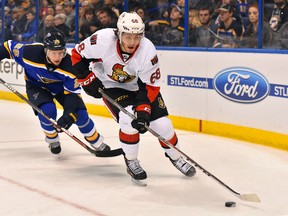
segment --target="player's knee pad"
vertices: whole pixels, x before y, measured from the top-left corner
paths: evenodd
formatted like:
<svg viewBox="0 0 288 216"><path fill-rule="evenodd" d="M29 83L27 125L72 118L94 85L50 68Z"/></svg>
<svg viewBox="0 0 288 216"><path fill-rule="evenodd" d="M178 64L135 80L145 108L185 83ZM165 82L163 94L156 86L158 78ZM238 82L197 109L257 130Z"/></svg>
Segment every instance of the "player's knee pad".
<svg viewBox="0 0 288 216"><path fill-rule="evenodd" d="M152 122L151 121L150 127L161 136L171 144L175 146L177 145L178 141L178 139L173 127L171 120L166 116L161 118L160 118ZM159 142L162 147L167 150L170 149L166 144L159 139ZM167 153L171 156L172 154L168 151L170 153ZM174 156L173 157L174 159Z"/></svg>
<svg viewBox="0 0 288 216"><path fill-rule="evenodd" d="M121 129L121 131L127 134L137 134L138 132L137 130L133 128L131 124L132 120L129 116L121 111L119 113L119 125ZM134 112L132 109L132 105L130 105L124 108L129 112L132 113Z"/></svg>
<svg viewBox="0 0 288 216"><path fill-rule="evenodd" d="M57 112L56 105L53 103L48 102L50 103L45 103L39 106L39 107L43 112L45 114L49 117L55 120L57 116ZM38 115L38 116L40 120L41 121L45 122L49 122L48 120L41 115Z"/></svg>
<svg viewBox="0 0 288 216"><path fill-rule="evenodd" d="M171 139L174 135L174 129L171 120L166 116L160 118L150 122L150 128L154 130L156 132L161 136L166 139Z"/></svg>

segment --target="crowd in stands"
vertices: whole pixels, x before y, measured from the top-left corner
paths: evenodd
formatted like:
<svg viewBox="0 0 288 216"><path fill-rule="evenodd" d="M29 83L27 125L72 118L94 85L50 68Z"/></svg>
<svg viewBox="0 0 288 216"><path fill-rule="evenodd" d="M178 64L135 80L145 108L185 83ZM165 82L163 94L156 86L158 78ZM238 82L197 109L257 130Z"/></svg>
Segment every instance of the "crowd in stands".
<svg viewBox="0 0 288 216"><path fill-rule="evenodd" d="M75 34L77 34L80 42L98 30L104 28L116 28L117 19L123 10L123 0L79 0L78 23L79 31L75 32L76 22L75 24L76 9L74 0L44 0L40 1L30 0L6 0L4 9L5 25L5 40L12 39L20 41L43 41L43 39L48 32L61 32L65 37L66 42L75 43ZM257 48L259 44L258 41L258 31L259 27L258 22L259 13L258 0L189 0L188 10L188 47L195 47L243 48ZM160 0L156 1L140 0L128 0L128 10L137 12L143 20L146 26L145 32L145 36L151 40L156 46L185 46L184 41L185 23L184 19L185 13L185 0ZM262 44L263 48L283 49L288 49L288 5L287 0L264 0L263 20L261 29L262 35ZM35 6L39 1L39 13L37 18ZM3 34L0 32L0 40Z"/></svg>

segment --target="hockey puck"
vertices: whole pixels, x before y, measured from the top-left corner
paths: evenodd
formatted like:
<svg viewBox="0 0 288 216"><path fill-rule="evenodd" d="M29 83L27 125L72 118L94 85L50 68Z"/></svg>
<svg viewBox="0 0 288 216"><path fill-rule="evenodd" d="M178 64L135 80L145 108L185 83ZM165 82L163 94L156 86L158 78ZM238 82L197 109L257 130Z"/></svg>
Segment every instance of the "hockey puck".
<svg viewBox="0 0 288 216"><path fill-rule="evenodd" d="M236 202L228 201L230 202L225 202L225 207L236 207Z"/></svg>

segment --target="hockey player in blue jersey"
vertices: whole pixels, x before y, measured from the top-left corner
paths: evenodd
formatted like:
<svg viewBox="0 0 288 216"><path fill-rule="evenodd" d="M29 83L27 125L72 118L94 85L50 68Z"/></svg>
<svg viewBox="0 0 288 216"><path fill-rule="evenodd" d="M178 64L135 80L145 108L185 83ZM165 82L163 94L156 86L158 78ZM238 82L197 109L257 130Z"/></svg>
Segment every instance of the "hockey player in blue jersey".
<svg viewBox="0 0 288 216"><path fill-rule="evenodd" d="M58 119L57 124L63 128L68 129L74 123L77 125L80 131L91 145L97 151L109 151L110 147L102 141L105 139L96 130L94 123L88 115L85 105L80 95L81 89L76 78L73 74L73 69L70 57L66 52L66 45L62 35L59 33L48 33L44 40L44 44L40 43L35 43L25 44L10 40L5 42L0 48L0 61L6 58L13 59L24 68L25 73L26 91L29 100L43 111L46 115L55 120L57 117L57 109L54 100L58 101L63 108L63 115ZM58 132L53 126L51 122L35 111L40 121L41 126L45 135L45 139L48 144L50 149L53 154L59 154L61 151Z"/></svg>

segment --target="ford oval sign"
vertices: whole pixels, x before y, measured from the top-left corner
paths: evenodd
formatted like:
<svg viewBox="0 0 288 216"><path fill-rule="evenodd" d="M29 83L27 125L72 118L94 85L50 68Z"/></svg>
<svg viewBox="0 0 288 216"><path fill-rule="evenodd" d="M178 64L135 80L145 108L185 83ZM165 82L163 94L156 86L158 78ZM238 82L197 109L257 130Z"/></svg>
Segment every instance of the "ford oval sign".
<svg viewBox="0 0 288 216"><path fill-rule="evenodd" d="M268 82L264 76L258 72L252 69L248 68L236 67L228 68L221 71L215 76L213 81L214 89L222 96L227 99L231 100L235 102L244 103L255 103L260 101L264 99L268 95L270 90L270 86Z"/></svg>

